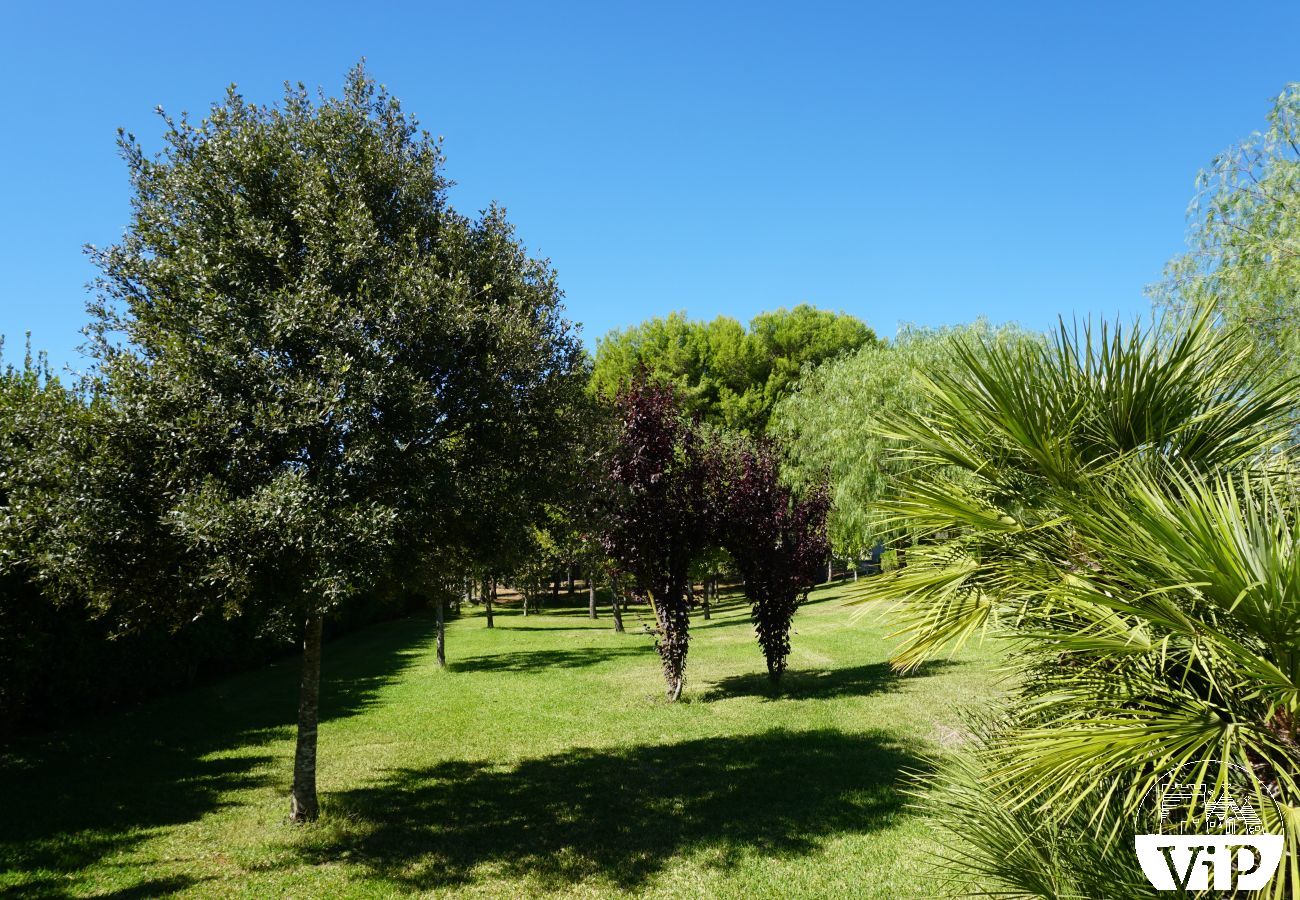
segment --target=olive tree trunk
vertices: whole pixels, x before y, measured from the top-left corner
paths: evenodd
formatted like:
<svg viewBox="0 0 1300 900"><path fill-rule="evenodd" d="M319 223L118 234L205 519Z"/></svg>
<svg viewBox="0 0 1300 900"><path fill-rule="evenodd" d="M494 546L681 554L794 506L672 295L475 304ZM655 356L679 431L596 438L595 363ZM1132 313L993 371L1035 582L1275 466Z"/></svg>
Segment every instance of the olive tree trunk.
<svg viewBox="0 0 1300 900"><path fill-rule="evenodd" d="M297 824L315 820L319 813L316 784L317 743L318 738L320 673L323 618L320 613L313 612L307 616L304 629L302 665L293 782L291 796L291 820Z"/></svg>

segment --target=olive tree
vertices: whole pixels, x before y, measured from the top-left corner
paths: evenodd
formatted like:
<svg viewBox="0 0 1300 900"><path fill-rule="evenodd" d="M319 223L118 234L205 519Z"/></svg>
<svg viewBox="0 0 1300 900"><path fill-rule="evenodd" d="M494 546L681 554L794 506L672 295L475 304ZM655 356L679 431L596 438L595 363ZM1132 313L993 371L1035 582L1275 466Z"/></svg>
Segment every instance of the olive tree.
<svg viewBox="0 0 1300 900"><path fill-rule="evenodd" d="M159 475L158 519L184 545L196 568L192 592L231 609L260 605L297 624L303 652L291 810L295 822L316 818L317 737L322 625L336 604L395 576L418 589L441 549L454 547L468 505L529 483L556 460L553 422L586 378L581 350L561 310L555 275L547 263L527 257L500 209L469 219L449 207L440 144L357 66L339 98L313 97L301 86L287 88L278 106L253 105L232 89L200 123L163 116L162 153L149 156L131 134L119 136L133 189L131 222L120 244L88 250L102 273L91 312L100 393L122 419L148 434L149 464Z"/></svg>

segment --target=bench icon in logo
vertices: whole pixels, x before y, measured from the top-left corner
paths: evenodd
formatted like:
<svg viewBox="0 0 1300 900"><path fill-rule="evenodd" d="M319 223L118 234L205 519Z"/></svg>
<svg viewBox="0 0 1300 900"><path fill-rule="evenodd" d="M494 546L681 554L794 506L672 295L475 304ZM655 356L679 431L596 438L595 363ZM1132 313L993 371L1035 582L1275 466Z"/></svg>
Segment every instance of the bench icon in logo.
<svg viewBox="0 0 1300 900"><path fill-rule="evenodd" d="M1159 891L1257 890L1266 886L1279 866L1284 847L1280 812L1269 798L1263 800L1270 808L1256 809L1258 794L1251 789L1252 781L1242 767L1212 763L1204 768L1199 764L1189 764L1166 773L1146 798L1147 812L1158 824L1158 832L1137 835L1135 845L1141 867L1149 882ZM1220 786L1195 776L1197 772L1213 772L1220 769L1229 775Z"/></svg>

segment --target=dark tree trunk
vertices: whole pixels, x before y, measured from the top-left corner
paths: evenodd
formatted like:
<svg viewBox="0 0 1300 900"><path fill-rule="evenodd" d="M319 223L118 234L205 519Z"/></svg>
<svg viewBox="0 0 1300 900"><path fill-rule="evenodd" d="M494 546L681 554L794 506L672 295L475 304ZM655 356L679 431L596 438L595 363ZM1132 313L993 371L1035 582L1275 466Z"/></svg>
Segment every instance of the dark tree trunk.
<svg viewBox="0 0 1300 900"><path fill-rule="evenodd" d="M689 632L689 611L683 591L678 591L674 597L662 599L651 598L659 629L656 648L660 656L667 685L667 697L670 702L679 701L684 685L684 669L688 650Z"/></svg>
<svg viewBox="0 0 1300 900"><path fill-rule="evenodd" d="M559 598L561 575L556 571L552 584L552 596L553 604L557 604Z"/></svg>
<svg viewBox="0 0 1300 900"><path fill-rule="evenodd" d="M896 564L899 569L907 567L907 536L904 535L899 537L895 543L896 553Z"/></svg>
<svg viewBox="0 0 1300 900"><path fill-rule="evenodd" d="M574 571L572 566L569 566L567 572L567 593L571 596L575 591L575 586Z"/></svg>
<svg viewBox="0 0 1300 900"><path fill-rule="evenodd" d="M710 578L705 580L703 587L703 617L705 621L710 620L711 616L710 600L710 596L714 583L714 579Z"/></svg>
<svg viewBox="0 0 1300 900"><path fill-rule="evenodd" d="M440 593L435 601L436 619L436 653L438 666L442 668L446 668L445 641L444 600Z"/></svg>
<svg viewBox="0 0 1300 900"><path fill-rule="evenodd" d="M494 627L493 612L493 602L495 595L495 581L490 581L485 576L482 586L482 596L486 611L486 625L489 629Z"/></svg>
<svg viewBox="0 0 1300 900"><path fill-rule="evenodd" d="M596 619L597 615L596 586L595 586L594 575L589 574L588 579L589 607L589 618Z"/></svg>
<svg viewBox="0 0 1300 900"><path fill-rule="evenodd" d="M305 620L297 734L291 802L291 820L300 823L316 820L319 812L316 785L316 774L321 653L323 617L318 613L311 613Z"/></svg>
<svg viewBox="0 0 1300 900"><path fill-rule="evenodd" d="M612 616L614 620L614 629L616 633L624 633L624 628L620 604L619 587L616 580L611 580L611 604Z"/></svg>

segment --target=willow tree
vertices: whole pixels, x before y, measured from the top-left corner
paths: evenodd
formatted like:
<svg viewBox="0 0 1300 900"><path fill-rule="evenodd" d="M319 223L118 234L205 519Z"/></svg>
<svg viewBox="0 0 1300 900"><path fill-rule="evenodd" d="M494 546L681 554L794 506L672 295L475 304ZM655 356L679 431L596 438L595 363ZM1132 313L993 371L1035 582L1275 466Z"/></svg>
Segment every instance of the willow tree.
<svg viewBox="0 0 1300 900"><path fill-rule="evenodd" d="M522 487L553 461L553 421L584 379L581 350L559 307L560 292L549 264L528 258L499 209L470 220L448 206L440 145L359 67L350 74L341 97L313 99L303 87L287 87L281 103L269 107L247 103L234 89L199 123L164 116L164 150L148 156L131 134L119 136L133 190L131 223L121 244L89 251L103 274L91 308L102 398L156 438L150 465L164 474L159 517L201 563L195 586L230 610L257 604L296 624L304 648L291 808L295 822L317 817L316 762L322 626L342 598L363 594L403 566L428 566L474 500Z"/></svg>
<svg viewBox="0 0 1300 900"><path fill-rule="evenodd" d="M1254 353L1262 364L1280 360L1279 377L1300 376L1300 83L1292 83L1275 99L1264 130L1222 152L1198 178L1190 212L1189 251L1168 264L1165 280L1153 290L1158 301L1171 309L1194 310L1211 305L1227 324L1243 326L1255 336Z"/></svg>
<svg viewBox="0 0 1300 900"><path fill-rule="evenodd" d="M897 433L900 422L927 409L932 402L928 382L954 369L959 363L955 350L960 342L998 350L1041 339L1012 325L992 326L982 320L953 328L905 327L891 344L870 344L808 372L794 391L777 404L767 434L782 443L787 457L784 474L798 490L811 489L829 477L833 502L829 519L829 535L836 555L856 558L878 541L898 532L879 504L896 498L900 480L910 466Z"/></svg>

